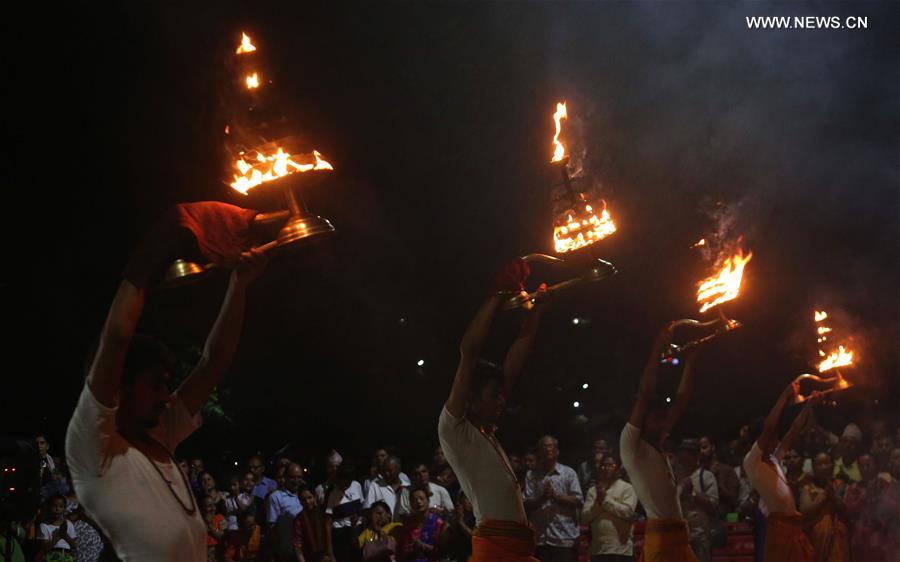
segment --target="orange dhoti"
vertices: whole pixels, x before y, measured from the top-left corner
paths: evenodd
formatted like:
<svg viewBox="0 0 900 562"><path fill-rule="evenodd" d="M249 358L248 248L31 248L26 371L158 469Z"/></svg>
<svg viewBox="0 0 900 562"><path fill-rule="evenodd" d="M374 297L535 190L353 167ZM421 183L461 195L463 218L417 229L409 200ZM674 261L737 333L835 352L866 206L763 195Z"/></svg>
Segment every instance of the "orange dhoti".
<svg viewBox="0 0 900 562"><path fill-rule="evenodd" d="M670 518L668 519L651 519L647 521L644 536L644 545L640 560L644 562L698 562L690 546L687 522L682 519Z"/></svg>
<svg viewBox="0 0 900 562"><path fill-rule="evenodd" d="M813 558L813 548L807 536L803 530L802 516L800 514L770 513L767 518L766 537L764 552L764 562L811 562Z"/></svg>
<svg viewBox="0 0 900 562"><path fill-rule="evenodd" d="M535 545L534 530L524 524L508 521L486 520L479 524L473 532L472 543L472 555L469 562L540 562L533 556Z"/></svg>

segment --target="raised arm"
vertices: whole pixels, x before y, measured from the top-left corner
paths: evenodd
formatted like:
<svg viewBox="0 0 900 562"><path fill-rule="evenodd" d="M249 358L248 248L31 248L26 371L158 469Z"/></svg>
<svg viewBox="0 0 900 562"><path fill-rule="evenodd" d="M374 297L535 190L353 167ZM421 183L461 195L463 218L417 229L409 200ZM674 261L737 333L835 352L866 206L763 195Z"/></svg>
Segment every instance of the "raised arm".
<svg viewBox="0 0 900 562"><path fill-rule="evenodd" d="M785 435L777 446L776 451L786 451L792 448L794 442L799 434L808 424L811 418L814 406L820 402L824 395L817 391L808 399L802 411L794 420L789 430Z"/></svg>
<svg viewBox="0 0 900 562"><path fill-rule="evenodd" d="M667 435L678 421L682 417L688 406L693 389L694 383L695 364L697 353L697 348L692 348L685 353L685 362L676 396L672 408L670 408L663 423L662 434Z"/></svg>
<svg viewBox="0 0 900 562"><path fill-rule="evenodd" d="M206 341L201 359L176 392L192 415L198 412L231 363L239 341L244 317L247 287L264 271L267 260L263 252L258 250L252 250L242 255L241 264L232 272L230 282L219 314Z"/></svg>
<svg viewBox="0 0 900 562"><path fill-rule="evenodd" d="M647 360L642 375L637 398L629 419L629 424L641 429L649 401L655 391L657 382L657 377L661 355L666 346L670 343L672 335L671 329L673 325L670 323L660 332Z"/></svg>
<svg viewBox="0 0 900 562"><path fill-rule="evenodd" d="M501 300L501 295L491 295L480 307L463 336L460 346L460 360L451 391L445 406L451 415L458 418L464 415L466 402L478 358L489 334L491 325Z"/></svg>
<svg viewBox="0 0 900 562"><path fill-rule="evenodd" d="M757 441L757 443L763 455L767 456L774 453L779 441L777 433L777 426L787 402L791 399L794 394L794 382L786 387L780 395L764 421L762 432Z"/></svg>
<svg viewBox="0 0 900 562"><path fill-rule="evenodd" d="M532 350L541 318L546 310L548 304L538 304L535 308L528 312L523 322L518 336L509 349L506 355L503 366L504 382L504 394L508 396L517 379L523 370ZM545 291L546 287L542 286L541 291Z"/></svg>
<svg viewBox="0 0 900 562"><path fill-rule="evenodd" d="M93 394L98 401L105 406L111 408L116 406L122 374L131 340L143 311L146 289L138 287L128 280L124 278L119 286L111 306L100 338L99 345L88 374L88 383Z"/></svg>

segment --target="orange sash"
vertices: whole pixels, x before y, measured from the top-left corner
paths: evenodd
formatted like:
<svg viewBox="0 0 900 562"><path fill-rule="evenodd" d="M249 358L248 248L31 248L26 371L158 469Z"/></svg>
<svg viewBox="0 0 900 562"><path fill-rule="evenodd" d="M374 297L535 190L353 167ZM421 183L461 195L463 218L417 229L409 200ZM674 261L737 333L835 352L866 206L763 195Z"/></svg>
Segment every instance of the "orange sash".
<svg viewBox="0 0 900 562"><path fill-rule="evenodd" d="M813 548L802 528L802 516L798 514L770 513L767 519L766 540L764 550L764 562L811 562L813 558Z"/></svg>
<svg viewBox="0 0 900 562"><path fill-rule="evenodd" d="M534 530L529 527L519 523L509 521L487 520L477 526L473 533L472 544L473 552L469 562L539 562L533 555L535 544Z"/></svg>
<svg viewBox="0 0 900 562"><path fill-rule="evenodd" d="M671 519L652 519L647 521L644 536L644 545L640 560L642 562L698 562L689 544L688 526L684 519L669 518Z"/></svg>

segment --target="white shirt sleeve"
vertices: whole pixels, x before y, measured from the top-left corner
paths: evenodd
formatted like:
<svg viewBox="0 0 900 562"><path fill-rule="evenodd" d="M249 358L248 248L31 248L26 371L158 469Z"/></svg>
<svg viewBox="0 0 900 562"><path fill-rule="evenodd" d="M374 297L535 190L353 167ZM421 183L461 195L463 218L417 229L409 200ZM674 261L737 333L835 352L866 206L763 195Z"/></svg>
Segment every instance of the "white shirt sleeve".
<svg viewBox="0 0 900 562"><path fill-rule="evenodd" d="M127 444L117 432L116 417L117 408L106 407L97 400L86 381L68 426L66 440L66 459L75 472L99 476L103 473L106 461L118 452L123 453L127 448Z"/></svg>
<svg viewBox="0 0 900 562"><path fill-rule="evenodd" d="M160 425L150 432L158 440L167 447L170 452L174 453L176 447L202 425L202 419L199 414L191 415L181 399L176 392L160 419Z"/></svg>

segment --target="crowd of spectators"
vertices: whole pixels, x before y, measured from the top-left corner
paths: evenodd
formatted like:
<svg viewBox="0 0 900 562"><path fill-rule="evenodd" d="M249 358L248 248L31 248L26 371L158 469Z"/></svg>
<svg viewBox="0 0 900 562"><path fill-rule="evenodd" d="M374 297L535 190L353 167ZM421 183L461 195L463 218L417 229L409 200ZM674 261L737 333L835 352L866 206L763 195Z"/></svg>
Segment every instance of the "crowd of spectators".
<svg viewBox="0 0 900 562"><path fill-rule="evenodd" d="M300 463L301 459L249 457L240 472L224 474L206 470L203 459L178 459L178 465L187 477L207 527L208 558L210 562L263 561L283 562L406 561L465 561L470 555L475 516L440 448L426 461L404 464L396 451L379 448L372 455L369 470L359 475L354 464L333 450L317 474ZM851 422L837 436L813 421L781 460L818 561L900 561L900 434L881 421L863 428ZM536 534L536 555L542 562L577 561L579 540L587 541L592 562L635 560L634 525L645 515L619 459L614 430L607 437L594 440L587 459L570 467L560 462L559 440L549 435L539 438L533 450L508 456L522 488L524 506ZM670 460L693 550L701 562L711 561L714 549L723 545L726 521L751 523L758 546L764 543L765 516L741 463L755 437L750 426L743 426L735 439L718 444L707 435L664 441L663 451ZM79 504L76 493L69 484L64 460L51 455L47 437L38 434L42 509L33 521L15 523L7 536L15 543L13 561L90 562L115 559L108 542Z"/></svg>

